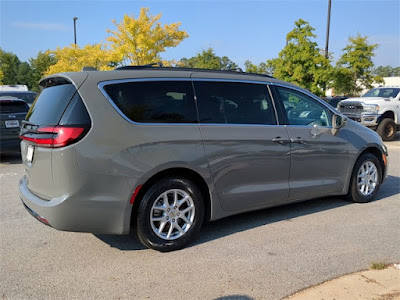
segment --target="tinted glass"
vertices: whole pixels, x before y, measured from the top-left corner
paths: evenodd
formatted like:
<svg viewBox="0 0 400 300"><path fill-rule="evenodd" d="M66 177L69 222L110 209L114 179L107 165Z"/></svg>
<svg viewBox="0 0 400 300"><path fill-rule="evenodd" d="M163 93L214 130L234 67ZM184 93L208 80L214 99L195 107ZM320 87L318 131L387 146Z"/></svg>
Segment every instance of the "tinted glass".
<svg viewBox="0 0 400 300"><path fill-rule="evenodd" d="M25 92L0 92L0 96L10 96L15 97L19 99L21 99L30 104L34 101L37 95L36 93L29 92L23 93Z"/></svg>
<svg viewBox="0 0 400 300"><path fill-rule="evenodd" d="M90 125L91 121L89 115L85 106L79 94L77 92L75 95L68 106L68 107L64 113L59 123L61 125Z"/></svg>
<svg viewBox="0 0 400 300"><path fill-rule="evenodd" d="M68 104L75 93L77 89L71 84L64 84L47 87L43 90L33 104L26 117L26 120L31 123L37 125L57 125Z"/></svg>
<svg viewBox="0 0 400 300"><path fill-rule="evenodd" d="M329 110L317 101L309 97L302 93L293 90L280 87L276 87L280 99L284 107L284 112L286 113L289 125L300 125L311 126L315 125L322 126L330 126L331 120L331 114Z"/></svg>
<svg viewBox="0 0 400 300"><path fill-rule="evenodd" d="M22 102L6 102L0 101L0 113L24 113L28 112L29 108L29 107L26 103Z"/></svg>
<svg viewBox="0 0 400 300"><path fill-rule="evenodd" d="M275 125L276 121L274 110L266 85L256 84L241 83L231 82L213 82L199 81L194 83L197 99L200 123L219 123Z"/></svg>
<svg viewBox="0 0 400 300"><path fill-rule="evenodd" d="M151 123L197 123L197 115L191 82L187 81L153 81L149 82L131 82L107 85L103 88L115 104L124 115L131 120L136 122Z"/></svg>

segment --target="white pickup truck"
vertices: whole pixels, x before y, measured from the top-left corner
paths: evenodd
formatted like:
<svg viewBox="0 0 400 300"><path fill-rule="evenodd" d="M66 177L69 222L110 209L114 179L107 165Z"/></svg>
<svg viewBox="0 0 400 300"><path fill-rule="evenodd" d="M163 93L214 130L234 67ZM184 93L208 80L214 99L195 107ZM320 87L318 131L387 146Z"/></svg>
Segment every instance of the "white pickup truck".
<svg viewBox="0 0 400 300"><path fill-rule="evenodd" d="M400 130L400 86L392 86L388 87L380 87L372 89L360 98L350 98L339 102L337 109L351 119L356 121L376 131L384 141L390 141L395 138L397 130Z"/></svg>

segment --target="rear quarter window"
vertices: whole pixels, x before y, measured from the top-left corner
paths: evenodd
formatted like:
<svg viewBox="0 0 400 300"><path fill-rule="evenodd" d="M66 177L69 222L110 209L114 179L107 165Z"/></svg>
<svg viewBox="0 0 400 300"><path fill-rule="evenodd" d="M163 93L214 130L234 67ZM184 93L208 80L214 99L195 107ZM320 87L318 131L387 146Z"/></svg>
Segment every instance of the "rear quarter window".
<svg viewBox="0 0 400 300"><path fill-rule="evenodd" d="M197 113L194 99L192 83L188 81L133 81L106 85L103 86L104 91L119 110L125 117L132 121L142 123L197 123Z"/></svg>

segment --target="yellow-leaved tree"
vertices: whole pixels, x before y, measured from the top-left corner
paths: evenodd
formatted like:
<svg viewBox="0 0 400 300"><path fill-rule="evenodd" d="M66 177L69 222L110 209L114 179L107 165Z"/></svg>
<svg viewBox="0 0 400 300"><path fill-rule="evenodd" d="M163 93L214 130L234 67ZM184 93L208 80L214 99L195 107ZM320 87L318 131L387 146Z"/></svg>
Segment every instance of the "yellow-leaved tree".
<svg viewBox="0 0 400 300"><path fill-rule="evenodd" d="M183 30L179 30L180 22L162 25L159 21L161 17L161 13L155 16L149 15L149 8L141 8L139 17L135 20L134 16L124 15L123 19L119 24L114 20L112 21L117 28L114 32L110 29L106 30L113 35L106 39L111 43L111 47L116 55L120 57L123 64L143 65L156 62L161 60L160 53L165 52L167 47L175 47L189 35Z"/></svg>
<svg viewBox="0 0 400 300"><path fill-rule="evenodd" d="M2 81L4 77L4 75L1 69L0 71L0 84L2 84Z"/></svg>
<svg viewBox="0 0 400 300"><path fill-rule="evenodd" d="M87 45L82 48L74 44L72 44L63 48L58 48L55 50L49 52L53 54L57 61L53 66L52 64L44 74L48 75L61 72L70 72L81 71L83 67L87 66L94 67L99 70L109 70L113 69L116 62L120 61L116 53L106 48L104 45L100 44Z"/></svg>

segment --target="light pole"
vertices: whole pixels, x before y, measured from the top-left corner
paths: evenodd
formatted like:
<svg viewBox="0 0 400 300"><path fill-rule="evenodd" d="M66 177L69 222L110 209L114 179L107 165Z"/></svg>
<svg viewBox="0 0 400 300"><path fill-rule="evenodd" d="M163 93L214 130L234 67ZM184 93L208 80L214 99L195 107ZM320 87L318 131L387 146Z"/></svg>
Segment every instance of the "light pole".
<svg viewBox="0 0 400 300"><path fill-rule="evenodd" d="M328 7L327 24L326 38L325 51L325 56L327 59L329 55L328 52L329 38L330 24L331 6L331 0L328 0Z"/></svg>
<svg viewBox="0 0 400 300"><path fill-rule="evenodd" d="M77 44L76 33L76 20L79 18L75 17L73 18L74 24L74 44L76 45Z"/></svg>

